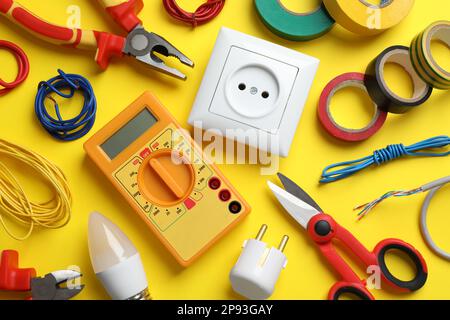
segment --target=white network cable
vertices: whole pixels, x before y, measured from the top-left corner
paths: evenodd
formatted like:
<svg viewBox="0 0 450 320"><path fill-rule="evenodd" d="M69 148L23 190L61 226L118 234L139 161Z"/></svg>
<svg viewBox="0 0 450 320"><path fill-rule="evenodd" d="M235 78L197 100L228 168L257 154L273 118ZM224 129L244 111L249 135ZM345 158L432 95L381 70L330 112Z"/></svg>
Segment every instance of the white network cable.
<svg viewBox="0 0 450 320"><path fill-rule="evenodd" d="M376 206L385 199L392 197L401 197L429 191L422 206L420 220L420 226L422 234L430 248L438 255L445 259L450 261L450 254L441 249L433 240L430 234L427 224L427 215L429 206L431 201L438 190L450 182L450 176L445 177L426 184L418 188L407 191L391 191L378 198L371 202L362 205L355 208L355 210L363 209L358 214L358 219L360 220L365 216Z"/></svg>

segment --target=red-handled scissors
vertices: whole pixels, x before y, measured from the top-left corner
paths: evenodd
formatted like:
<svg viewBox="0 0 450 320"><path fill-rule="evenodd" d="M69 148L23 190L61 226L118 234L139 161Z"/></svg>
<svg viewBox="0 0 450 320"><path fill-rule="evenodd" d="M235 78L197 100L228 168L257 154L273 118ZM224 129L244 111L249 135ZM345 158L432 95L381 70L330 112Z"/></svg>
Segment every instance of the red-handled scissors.
<svg viewBox="0 0 450 320"><path fill-rule="evenodd" d="M278 174L285 190L272 183L268 182L270 188L285 209L301 226L305 228L312 239L318 246L322 253L341 278L331 289L328 296L329 300L337 300L344 294L352 294L362 299L373 300L373 296L366 287L366 281L360 279L357 275L338 253L333 245L333 240L338 240L363 263L364 267L376 266L381 274L381 281L400 292L409 292L418 290L425 284L428 272L426 262L418 251L411 245L401 240L395 239L387 239L380 242L375 248L373 252L368 251L351 233L339 225L331 216L326 214L309 195L296 184L282 174ZM416 266L416 274L413 280L409 281L400 280L393 275L386 266L385 255L389 250L397 250L406 254Z"/></svg>

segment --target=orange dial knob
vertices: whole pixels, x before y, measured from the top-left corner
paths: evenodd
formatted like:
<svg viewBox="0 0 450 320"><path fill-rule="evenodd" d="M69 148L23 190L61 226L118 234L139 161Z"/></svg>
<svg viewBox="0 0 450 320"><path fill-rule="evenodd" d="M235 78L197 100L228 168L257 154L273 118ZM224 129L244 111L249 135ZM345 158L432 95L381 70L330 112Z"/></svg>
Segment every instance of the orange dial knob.
<svg viewBox="0 0 450 320"><path fill-rule="evenodd" d="M193 167L181 153L173 150L163 150L150 154L144 161L139 170L138 177L138 182L139 188L144 197L151 202L164 207L171 207L183 201L189 196L193 189L195 182L195 173Z"/></svg>

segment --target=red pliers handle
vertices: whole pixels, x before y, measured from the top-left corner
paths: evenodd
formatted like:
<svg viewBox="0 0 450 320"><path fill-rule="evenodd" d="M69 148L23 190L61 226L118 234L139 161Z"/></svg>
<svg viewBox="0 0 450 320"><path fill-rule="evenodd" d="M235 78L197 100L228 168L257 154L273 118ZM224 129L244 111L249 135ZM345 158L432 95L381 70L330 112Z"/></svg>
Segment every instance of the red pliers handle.
<svg viewBox="0 0 450 320"><path fill-rule="evenodd" d="M108 33L89 30L73 29L52 24L40 18L29 11L20 4L13 0L0 0L0 12L7 16L13 22L29 31L33 34L49 42L56 44L77 48L97 50L96 61L103 70L108 66L110 58L114 56L123 56L123 48L125 44L125 38ZM116 12L111 7L109 12Z"/></svg>
<svg viewBox="0 0 450 320"><path fill-rule="evenodd" d="M67 286L63 288L59 285L78 278L82 275L74 270L62 270L53 272L48 274L43 277L36 277L36 270L33 268L19 268L18 259L18 252L13 250L4 250L1 255L0 264L0 291L30 292L31 296L26 300L68 300L81 292L84 286L71 287Z"/></svg>
<svg viewBox="0 0 450 320"><path fill-rule="evenodd" d="M121 57L125 55L129 55L159 71L181 79L186 79L185 75L176 69L166 66L163 61L154 54L154 51L162 55L176 57L184 64L193 67L194 63L187 57L162 37L156 34L148 32L142 27L142 23L137 15L143 8L143 0L97 0L121 27L128 33L126 37L104 32L89 30L73 29L52 24L38 17L13 0L0 0L0 13L38 37L53 43L76 48L96 50L95 60L102 69L106 69L112 57Z"/></svg>
<svg viewBox="0 0 450 320"><path fill-rule="evenodd" d="M98 0L102 5L105 9L122 28L129 33L139 25L143 23L137 16L144 6L143 0Z"/></svg>
<svg viewBox="0 0 450 320"><path fill-rule="evenodd" d="M5 291L20 291L25 292L31 290L31 281L36 275L36 270L33 268L18 268L18 252L11 250L6 250L2 252L0 263L0 290Z"/></svg>

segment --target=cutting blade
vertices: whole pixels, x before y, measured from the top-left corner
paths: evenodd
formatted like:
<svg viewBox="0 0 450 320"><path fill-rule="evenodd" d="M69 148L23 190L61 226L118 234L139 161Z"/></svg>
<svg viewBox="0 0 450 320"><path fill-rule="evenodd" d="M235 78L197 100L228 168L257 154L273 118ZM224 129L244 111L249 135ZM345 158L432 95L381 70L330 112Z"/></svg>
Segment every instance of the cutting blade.
<svg viewBox="0 0 450 320"><path fill-rule="evenodd" d="M76 271L70 270L59 270L51 273L51 274L55 279L56 284L58 284L58 285L65 282L79 278L83 275L82 274Z"/></svg>
<svg viewBox="0 0 450 320"><path fill-rule="evenodd" d="M324 212L321 208L303 189L290 179L284 175L278 172L278 176L284 187L286 191L290 193L301 200L307 203L316 209L320 212Z"/></svg>
<svg viewBox="0 0 450 320"><path fill-rule="evenodd" d="M285 209L303 228L307 229L308 224L311 218L322 212L306 202L298 198L292 194L281 188L269 181L268 180L268 185L281 204Z"/></svg>

